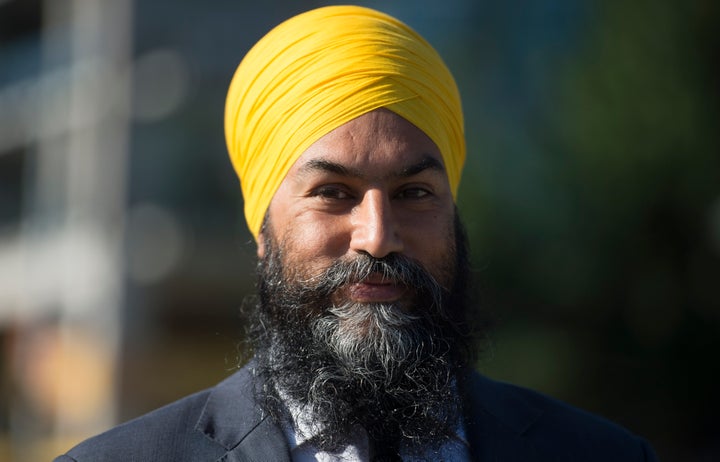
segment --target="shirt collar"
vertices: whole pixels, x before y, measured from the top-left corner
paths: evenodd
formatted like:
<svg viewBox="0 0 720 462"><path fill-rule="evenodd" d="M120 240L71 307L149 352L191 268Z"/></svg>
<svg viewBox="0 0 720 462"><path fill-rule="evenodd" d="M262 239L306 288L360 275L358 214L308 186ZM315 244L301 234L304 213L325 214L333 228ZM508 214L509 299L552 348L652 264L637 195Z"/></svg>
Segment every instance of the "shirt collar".
<svg viewBox="0 0 720 462"><path fill-rule="evenodd" d="M283 430L289 445L294 462L315 461L364 461L369 460L370 448L368 433L360 426L353 427L350 437L350 443L336 452L321 451L312 444L312 439L320 434L324 428L312 420L310 407L302 405L280 393L281 398L284 402L293 422L286 422L283 426ZM470 461L469 443L466 434L465 426L462 417L458 416L454 434L441 446L436 454L428 454L429 458L420 458L420 460ZM403 461L412 461L416 458L408 454L402 445L400 451Z"/></svg>

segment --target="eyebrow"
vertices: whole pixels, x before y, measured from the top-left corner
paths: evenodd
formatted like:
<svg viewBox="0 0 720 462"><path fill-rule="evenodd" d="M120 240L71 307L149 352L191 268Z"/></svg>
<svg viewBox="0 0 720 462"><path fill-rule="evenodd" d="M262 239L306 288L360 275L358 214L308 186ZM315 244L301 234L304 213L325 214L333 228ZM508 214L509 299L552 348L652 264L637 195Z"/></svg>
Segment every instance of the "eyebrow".
<svg viewBox="0 0 720 462"><path fill-rule="evenodd" d="M425 170L435 170L442 173L445 173L445 169L441 162L435 158L428 155L425 155L421 161L415 164L408 166L402 170L398 176L403 177L408 177L416 175Z"/></svg>
<svg viewBox="0 0 720 462"><path fill-rule="evenodd" d="M348 167L344 165L322 158L310 160L301 167L300 173L322 172L326 172L354 178L364 178L368 176L358 169ZM444 173L445 169L441 162L434 157L426 154L419 162L406 166L396 173L390 172L387 176L389 177L393 176L401 178L407 178L418 174L426 170L433 170Z"/></svg>

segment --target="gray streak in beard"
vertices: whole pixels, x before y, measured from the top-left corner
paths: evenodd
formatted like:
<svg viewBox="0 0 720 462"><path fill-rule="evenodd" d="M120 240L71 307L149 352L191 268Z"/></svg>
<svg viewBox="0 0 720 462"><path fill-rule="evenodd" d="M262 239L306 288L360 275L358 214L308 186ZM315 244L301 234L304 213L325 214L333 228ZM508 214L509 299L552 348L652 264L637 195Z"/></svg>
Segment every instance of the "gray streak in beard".
<svg viewBox="0 0 720 462"><path fill-rule="evenodd" d="M421 287L426 303L411 303L416 308L423 306L421 310L409 312L399 303L366 303L346 302L341 305L328 307L310 326L313 338L327 347L329 351L347 371L352 371L356 377L363 376L368 379L379 375L390 382L406 371L413 369L427 351L446 352L450 347L437 348L435 336L429 335L428 326L432 325L433 316L441 316L442 289L432 276L406 257L395 254L380 260L366 255L360 255L350 263L339 261L324 272L324 276L318 286L308 289L329 295L343 285L363 280L374 273L381 273L384 279L411 288L415 294Z"/></svg>
<svg viewBox="0 0 720 462"><path fill-rule="evenodd" d="M412 325L419 320L420 316L408 313L397 307L390 304L360 304L348 303L342 306L330 308L329 314L318 319L312 325L312 331L315 338L327 345L340 362L360 374L376 375L379 371L389 378L394 376L395 365L402 364L406 366L416 362L418 356L417 347L421 334Z"/></svg>

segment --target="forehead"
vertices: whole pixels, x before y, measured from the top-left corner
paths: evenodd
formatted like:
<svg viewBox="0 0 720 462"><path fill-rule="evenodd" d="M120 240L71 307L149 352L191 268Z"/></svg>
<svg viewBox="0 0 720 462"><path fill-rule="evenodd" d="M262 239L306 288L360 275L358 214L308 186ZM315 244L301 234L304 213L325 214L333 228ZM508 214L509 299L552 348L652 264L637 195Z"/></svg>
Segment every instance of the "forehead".
<svg viewBox="0 0 720 462"><path fill-rule="evenodd" d="M377 109L350 121L331 131L312 144L298 159L290 170L289 175L298 174L318 160L322 160L343 166L362 176L377 176L392 170L401 169L426 159L434 159L444 172L444 163L439 148L424 132L402 117L387 109Z"/></svg>

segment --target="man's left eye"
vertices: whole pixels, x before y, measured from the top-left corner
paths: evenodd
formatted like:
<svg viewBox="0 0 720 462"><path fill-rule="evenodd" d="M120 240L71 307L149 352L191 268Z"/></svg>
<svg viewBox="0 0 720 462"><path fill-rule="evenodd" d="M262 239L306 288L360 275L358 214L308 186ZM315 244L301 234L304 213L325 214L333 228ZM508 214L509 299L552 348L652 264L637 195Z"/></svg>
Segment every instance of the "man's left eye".
<svg viewBox="0 0 720 462"><path fill-rule="evenodd" d="M424 198L432 194L426 189L418 187L412 187L404 189L398 194L398 198L407 199L419 199Z"/></svg>

